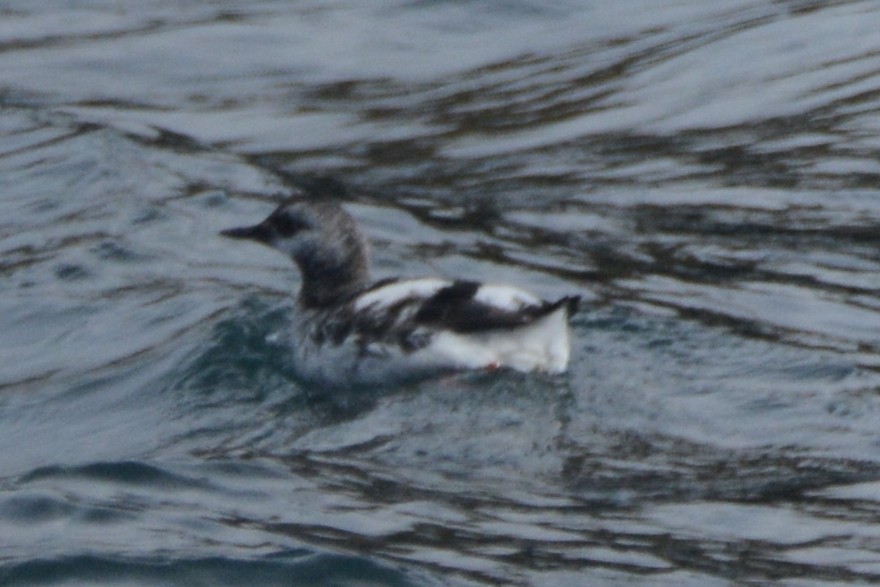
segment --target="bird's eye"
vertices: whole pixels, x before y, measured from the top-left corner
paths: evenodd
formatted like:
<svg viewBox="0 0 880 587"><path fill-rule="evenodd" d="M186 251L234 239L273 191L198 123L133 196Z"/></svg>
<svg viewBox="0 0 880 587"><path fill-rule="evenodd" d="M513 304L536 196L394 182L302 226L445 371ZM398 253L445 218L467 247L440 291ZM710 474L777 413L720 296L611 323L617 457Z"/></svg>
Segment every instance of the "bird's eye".
<svg viewBox="0 0 880 587"><path fill-rule="evenodd" d="M308 225L301 219L293 217L287 214L281 214L272 218L272 225L279 235L283 237L289 237L294 235L298 232L308 227Z"/></svg>

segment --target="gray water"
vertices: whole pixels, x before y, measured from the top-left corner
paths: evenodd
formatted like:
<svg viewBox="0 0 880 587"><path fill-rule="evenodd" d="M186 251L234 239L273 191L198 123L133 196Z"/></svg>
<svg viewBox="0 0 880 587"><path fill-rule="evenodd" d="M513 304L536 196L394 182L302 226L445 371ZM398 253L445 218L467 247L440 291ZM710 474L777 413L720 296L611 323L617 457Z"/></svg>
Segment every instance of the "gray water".
<svg viewBox="0 0 880 587"><path fill-rule="evenodd" d="M872 0L446 1L5 0L0 9L0 585L833 585L880 583L880 79L880 6ZM279 334L290 319L298 276L280 254L217 237L220 229L261 219L292 185L318 186L343 198L372 240L375 274L466 276L517 284L548 298L577 292L587 301L575 320L572 368L564 377L514 375L433 382L364 394L306 390L294 380Z"/></svg>

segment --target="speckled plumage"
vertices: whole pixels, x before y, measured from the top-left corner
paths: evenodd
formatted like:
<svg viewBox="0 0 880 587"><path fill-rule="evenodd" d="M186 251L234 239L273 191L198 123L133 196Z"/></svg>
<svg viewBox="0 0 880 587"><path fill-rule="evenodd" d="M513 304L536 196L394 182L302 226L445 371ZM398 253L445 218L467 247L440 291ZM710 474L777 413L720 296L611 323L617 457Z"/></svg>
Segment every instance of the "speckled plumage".
<svg viewBox="0 0 880 587"><path fill-rule="evenodd" d="M470 369L507 367L522 371L564 372L569 358L568 318L576 309L580 298L574 295L549 303L517 288L469 281L431 278L370 281L366 242L352 217L336 202L301 196L282 203L259 225L222 231L225 236L255 240L288 254L300 269L303 281L298 298L298 310L290 337L296 368L301 378L316 385L332 387L372 386L416 379Z"/></svg>

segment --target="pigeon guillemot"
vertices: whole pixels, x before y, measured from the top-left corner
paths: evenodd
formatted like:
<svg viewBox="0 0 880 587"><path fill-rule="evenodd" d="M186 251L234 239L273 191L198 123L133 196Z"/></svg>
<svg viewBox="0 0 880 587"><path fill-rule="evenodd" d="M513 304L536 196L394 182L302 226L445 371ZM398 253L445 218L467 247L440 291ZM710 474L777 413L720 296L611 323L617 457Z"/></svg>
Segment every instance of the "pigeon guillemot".
<svg viewBox="0 0 880 587"><path fill-rule="evenodd" d="M256 241L286 253L299 268L302 278L294 327L290 337L296 372L304 381L324 387L352 387L382 385L468 370L506 368L522 371L564 372L569 360L569 318L576 310L581 297L571 295L549 303L515 287L441 278L385 279L371 283L366 241L353 218L336 201L309 196L295 196L282 203L260 224L221 231L223 236Z"/></svg>

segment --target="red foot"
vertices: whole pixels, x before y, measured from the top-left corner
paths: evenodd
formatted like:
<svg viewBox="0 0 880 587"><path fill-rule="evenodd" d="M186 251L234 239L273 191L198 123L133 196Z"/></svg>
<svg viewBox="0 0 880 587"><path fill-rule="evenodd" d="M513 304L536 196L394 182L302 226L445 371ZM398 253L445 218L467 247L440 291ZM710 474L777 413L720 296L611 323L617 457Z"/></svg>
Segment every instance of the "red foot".
<svg viewBox="0 0 880 587"><path fill-rule="evenodd" d="M498 362L493 362L486 364L484 368L488 372L492 372L497 370L501 368L501 364Z"/></svg>

